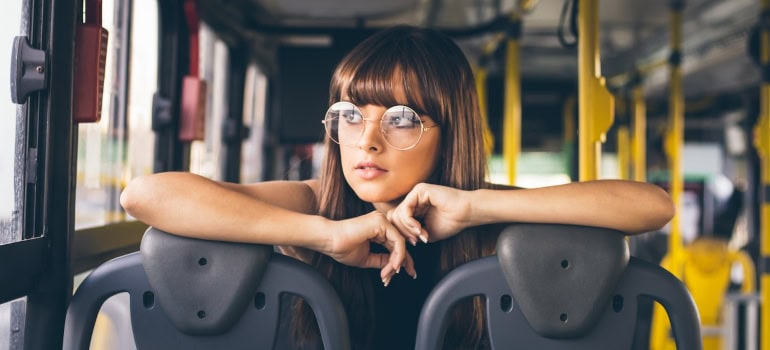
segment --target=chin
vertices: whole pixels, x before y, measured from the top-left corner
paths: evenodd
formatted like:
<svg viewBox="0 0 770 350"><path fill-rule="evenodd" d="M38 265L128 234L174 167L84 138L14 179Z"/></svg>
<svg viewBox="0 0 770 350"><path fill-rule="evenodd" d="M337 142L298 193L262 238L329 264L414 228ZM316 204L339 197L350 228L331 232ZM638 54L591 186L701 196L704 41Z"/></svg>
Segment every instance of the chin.
<svg viewBox="0 0 770 350"><path fill-rule="evenodd" d="M377 190L375 189L361 188L355 189L354 187L354 191L359 198L363 201L371 203L381 203L392 202L402 198L407 194L401 194L390 191Z"/></svg>

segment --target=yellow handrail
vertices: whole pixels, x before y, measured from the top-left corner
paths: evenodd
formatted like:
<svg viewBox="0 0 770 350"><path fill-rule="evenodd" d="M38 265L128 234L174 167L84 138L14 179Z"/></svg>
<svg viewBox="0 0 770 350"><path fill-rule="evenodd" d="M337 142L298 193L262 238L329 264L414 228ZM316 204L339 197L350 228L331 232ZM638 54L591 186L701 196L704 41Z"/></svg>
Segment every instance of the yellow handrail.
<svg viewBox="0 0 770 350"><path fill-rule="evenodd" d="M503 157L507 173L508 183L513 186L516 182L517 162L521 149L521 87L520 54L521 19L523 15L531 11L540 0L522 0L517 3L516 9L511 12L509 26L510 32L503 32L497 33L482 47L482 56L489 57L504 39L506 43L506 57L504 81L505 85L503 120ZM486 88L482 85L486 83L486 71L480 66L476 73L476 81L480 107L482 111L482 118L487 118L486 101ZM494 139L487 126L484 133L485 149L488 155L492 153ZM486 119L483 125L487 125Z"/></svg>
<svg viewBox="0 0 770 350"><path fill-rule="evenodd" d="M503 157L505 161L507 171L508 181L510 185L515 185L516 182L517 160L520 153L521 143L521 79L519 59L520 59L520 47L518 38L509 38L506 42L505 92L504 107L503 134Z"/></svg>
<svg viewBox="0 0 770 350"><path fill-rule="evenodd" d="M617 158L619 170L619 178L625 180L629 179L629 169L631 162L631 151L629 130L628 126L623 125L618 127L617 134Z"/></svg>
<svg viewBox="0 0 770 350"><path fill-rule="evenodd" d="M643 89L641 85L637 85L632 89L633 109L633 130L632 147L633 169L633 180L644 182L646 181L646 108Z"/></svg>
<svg viewBox="0 0 770 350"><path fill-rule="evenodd" d="M679 261L679 255L682 251L680 219L682 206L683 176L681 164L684 133L684 102L682 86L681 54L682 32L682 5L673 4L670 13L670 24L671 28L670 43L671 53L669 79L670 88L668 128L665 141L665 151L668 156L670 177L670 193L676 207L676 213L670 224L669 245L669 251L674 261ZM676 275L676 271L671 271Z"/></svg>
<svg viewBox="0 0 770 350"><path fill-rule="evenodd" d="M581 34L578 43L578 77L579 89L578 93L579 105L579 180L583 181L597 179L599 176L601 148L601 143L605 140L605 135L612 123L614 118L613 98L606 87L604 79L601 75L600 60L600 52L598 44L599 33L598 6L598 0L585 0L580 3L581 7L578 16L578 30Z"/></svg>
<svg viewBox="0 0 770 350"><path fill-rule="evenodd" d="M494 136L490 129L488 121L487 92L486 94L487 71L485 67L480 66L475 69L475 80L477 91L478 103L480 111L483 134L484 149L487 157L491 157L494 147Z"/></svg>

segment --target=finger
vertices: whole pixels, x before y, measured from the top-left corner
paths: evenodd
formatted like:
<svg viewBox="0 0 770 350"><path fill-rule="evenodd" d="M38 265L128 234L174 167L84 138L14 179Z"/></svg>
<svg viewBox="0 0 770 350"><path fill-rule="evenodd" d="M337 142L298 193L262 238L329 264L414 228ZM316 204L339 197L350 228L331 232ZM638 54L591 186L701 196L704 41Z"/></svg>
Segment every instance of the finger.
<svg viewBox="0 0 770 350"><path fill-rule="evenodd" d="M418 240L424 243L428 243L428 238L427 231L424 230L421 223L413 217L409 216L410 217L396 216L394 225L398 228L402 235L405 237L415 246Z"/></svg>
<svg viewBox="0 0 770 350"><path fill-rule="evenodd" d="M386 248L390 250L390 265L393 267L394 271L400 270L400 267L407 254L405 245L405 241L402 235L393 227L386 232L387 238Z"/></svg>
<svg viewBox="0 0 770 350"><path fill-rule="evenodd" d="M388 272L392 271L392 266L388 263L390 262L389 258L389 254L385 253L370 253L365 259L361 267L366 268L378 268Z"/></svg>
<svg viewBox="0 0 770 350"><path fill-rule="evenodd" d="M402 224L402 220L400 219L401 215L399 215L397 209L392 209L387 212L386 217L389 223L396 227L403 236L409 242L413 245L416 245L417 241L417 237L413 234L406 230L404 228Z"/></svg>
<svg viewBox="0 0 770 350"><path fill-rule="evenodd" d="M430 236L429 236L428 232L424 228L420 228L419 238L425 243L429 243Z"/></svg>
<svg viewBox="0 0 770 350"><path fill-rule="evenodd" d="M415 268L413 259L409 253L407 253L407 255L402 264L407 274L413 277L413 279L416 279L417 277L416 269Z"/></svg>
<svg viewBox="0 0 770 350"><path fill-rule="evenodd" d="M411 215L407 207L402 207L404 208L394 210L389 216L389 220L412 245L416 245L420 239L419 234L420 223Z"/></svg>
<svg viewBox="0 0 770 350"><path fill-rule="evenodd" d="M388 254L381 253L377 256L378 262L382 265L380 276L381 276L381 280L386 288L390 282L392 277L396 274L396 270L394 270L392 265L388 262L390 262Z"/></svg>
<svg viewBox="0 0 770 350"><path fill-rule="evenodd" d="M401 216L396 216L394 215L391 222L396 228L402 236L414 246L415 246L419 240L419 236L416 230L414 230L404 223L404 221Z"/></svg>

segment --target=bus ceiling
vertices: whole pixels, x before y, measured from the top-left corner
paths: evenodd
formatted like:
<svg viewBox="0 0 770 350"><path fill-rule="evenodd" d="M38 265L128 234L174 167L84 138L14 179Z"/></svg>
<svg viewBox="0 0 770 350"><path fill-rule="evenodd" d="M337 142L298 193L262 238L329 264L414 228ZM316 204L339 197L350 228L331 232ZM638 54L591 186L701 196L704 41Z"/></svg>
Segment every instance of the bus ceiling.
<svg viewBox="0 0 770 350"><path fill-rule="evenodd" d="M577 73L576 48L564 48L557 36L560 26L567 32L570 25L570 9L577 0L544 0L540 1L512 0L478 1L398 0L386 1L314 0L234 0L223 3L217 0L200 0L202 19L224 38L262 45L275 43L313 46L328 45L336 40L357 40L380 28L401 23L439 28L456 38L468 55L472 63L477 63L485 47L496 32L505 31L511 15L520 6L530 6L530 10L520 14L522 28L521 43L522 47L521 68L523 79L538 79L576 81ZM683 49L684 89L687 97L708 95L718 91L731 91L758 84L759 75L747 56L747 34L756 23L759 2L753 0L685 0L684 4ZM600 27L602 70L607 77L618 76L657 61L665 61L669 54L668 44L670 1L645 2L634 0L600 1ZM664 69L658 69L645 77L645 86L648 96L665 98L667 76ZM503 65L499 64L490 68L490 73L495 74ZM502 59L503 53L495 53Z"/></svg>

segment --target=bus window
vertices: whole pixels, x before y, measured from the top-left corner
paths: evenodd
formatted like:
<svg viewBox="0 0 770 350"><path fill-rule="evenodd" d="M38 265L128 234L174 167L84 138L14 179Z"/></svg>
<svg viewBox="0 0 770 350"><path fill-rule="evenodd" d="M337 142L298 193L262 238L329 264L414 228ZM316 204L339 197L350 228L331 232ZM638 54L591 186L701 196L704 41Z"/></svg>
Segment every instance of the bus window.
<svg viewBox="0 0 770 350"><path fill-rule="evenodd" d="M24 190L26 161L21 157L17 158L17 154L25 154L25 137L27 133L26 116L26 106L18 106L11 101L10 76L11 57L10 52L0 50L0 66L7 69L0 69L0 162L0 244L7 244L22 240L22 228L24 208ZM13 349L23 346L23 339L26 303L26 297L0 304L0 350ZM15 37L20 34L23 1L8 1L4 6L4 10L0 14L0 42L7 50Z"/></svg>
<svg viewBox="0 0 770 350"><path fill-rule="evenodd" d="M77 183L76 188L75 225L76 229L101 225L111 222L116 206L109 201L114 195L114 187L119 186L120 178L115 174L120 174L121 161L125 152L122 136L125 132L116 113L116 98L120 85L117 79L122 76L119 72L124 67L117 67L121 62L116 56L120 55L120 48L121 34L116 27L116 17L122 16L122 8L118 8L116 15L115 0L104 0L102 4L102 25L110 34L108 43L102 106L101 119L98 123L89 123L79 124L78 131Z"/></svg>
<svg viewBox="0 0 770 350"><path fill-rule="evenodd" d="M132 178L142 175L152 173L155 140L155 136L151 128L152 114L152 92L157 89L158 25L158 8L156 0L133 0L131 26L130 75L130 80L128 96L128 158L127 178Z"/></svg>
<svg viewBox="0 0 770 350"><path fill-rule="evenodd" d="M221 179L220 164L220 156L222 133L221 126L227 113L227 106L229 62L227 45L206 25L200 25L200 67L201 77L207 84L205 135L204 141L193 141L191 146L190 167L191 172L216 180Z"/></svg>
<svg viewBox="0 0 770 350"><path fill-rule="evenodd" d="M19 107L10 100L10 69L0 69L0 117L0 160L0 244L5 244L21 240L21 228L23 207L23 186L24 180L23 159L16 159L16 154L25 154L16 150L23 150L23 137L26 133L26 125L23 116L23 107ZM12 1L5 5L4 10L0 16L0 42L9 45L20 32L22 1ZM10 67L11 52L3 52L0 56L0 67Z"/></svg>
<svg viewBox="0 0 770 350"><path fill-rule="evenodd" d="M151 128L152 93L157 85L157 2L149 0L140 0L132 2L116 2L111 0L103 2L103 26L110 32L101 119L97 124L79 124L77 192L76 190L76 230L125 220L125 214L119 204L119 196L127 181L133 177L152 172L152 160L154 137Z"/></svg>
<svg viewBox="0 0 770 350"><path fill-rule="evenodd" d="M258 182L263 180L263 149L265 125L267 87L267 77L259 68L256 64L253 63L248 66L245 86L244 99L244 123L249 129L249 136L245 141L243 146L241 176L241 182L246 183Z"/></svg>

